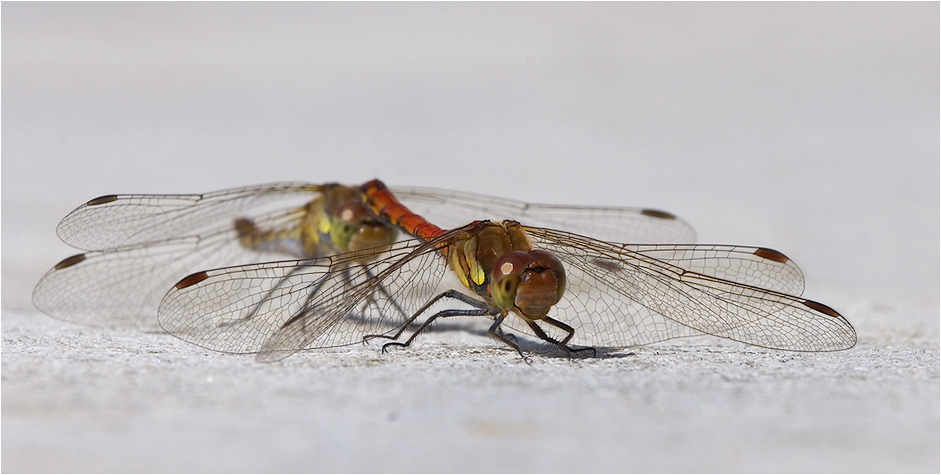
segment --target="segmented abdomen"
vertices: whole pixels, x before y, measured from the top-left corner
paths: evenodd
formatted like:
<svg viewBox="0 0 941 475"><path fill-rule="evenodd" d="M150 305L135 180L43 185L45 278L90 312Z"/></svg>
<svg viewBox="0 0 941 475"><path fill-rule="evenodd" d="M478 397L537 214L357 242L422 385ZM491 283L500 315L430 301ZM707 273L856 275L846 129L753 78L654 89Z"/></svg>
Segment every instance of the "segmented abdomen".
<svg viewBox="0 0 941 475"><path fill-rule="evenodd" d="M407 233L427 241L431 240L447 232L411 211L400 202L395 197L380 180L373 180L361 186L364 205L370 212L382 219L398 227Z"/></svg>

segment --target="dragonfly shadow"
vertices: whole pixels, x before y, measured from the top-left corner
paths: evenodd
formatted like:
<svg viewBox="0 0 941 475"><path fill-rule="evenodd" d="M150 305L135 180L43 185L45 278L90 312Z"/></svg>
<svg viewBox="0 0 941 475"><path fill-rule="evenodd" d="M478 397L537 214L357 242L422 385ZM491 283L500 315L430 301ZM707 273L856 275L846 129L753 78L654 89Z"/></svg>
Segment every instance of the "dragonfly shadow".
<svg viewBox="0 0 941 475"><path fill-rule="evenodd" d="M528 355L546 358L601 360L610 359L618 359L636 356L634 352L624 348L612 347L573 347L573 351L564 349L552 343L540 340L525 334L518 334L509 330L505 335L516 341L522 351ZM489 334L487 328L475 327L469 322L436 322L425 331L440 332L462 332L494 340ZM510 347L501 343L498 348L513 351Z"/></svg>
<svg viewBox="0 0 941 475"><path fill-rule="evenodd" d="M530 354L545 358L577 360L596 360L621 359L636 356L636 353L621 348L605 347L582 347L578 346L574 347L570 350L564 349L551 343L532 340L517 340L522 350Z"/></svg>
<svg viewBox="0 0 941 475"><path fill-rule="evenodd" d="M529 356L536 356L544 358L603 360L607 359L633 357L637 353L618 347L572 347L572 351L564 349L552 343L540 340L531 335L508 330L505 335L519 344L521 350ZM445 320L437 320L420 332L424 335L429 335L453 332L458 332L483 338L482 345L483 341L490 340L498 343L497 349L515 352L513 348L499 342L489 334L489 325L481 325L481 319L471 317ZM376 335L388 335L397 332L401 327L402 323L389 319L381 319L357 313L345 316L343 320L354 324L367 326L374 330ZM405 331L406 335L420 329L422 321L411 322Z"/></svg>

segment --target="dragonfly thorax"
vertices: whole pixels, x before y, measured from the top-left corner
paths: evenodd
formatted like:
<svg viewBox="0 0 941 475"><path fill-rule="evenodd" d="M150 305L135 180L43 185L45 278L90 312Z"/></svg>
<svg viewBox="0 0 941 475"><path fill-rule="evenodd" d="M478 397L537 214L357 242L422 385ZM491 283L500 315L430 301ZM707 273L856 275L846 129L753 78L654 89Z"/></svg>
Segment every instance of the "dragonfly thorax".
<svg viewBox="0 0 941 475"><path fill-rule="evenodd" d="M537 320L545 317L550 308L560 300L565 288L565 274L561 261L549 252L541 250L533 250L530 241L518 223L510 220L502 223L482 222L479 226L462 234L450 247L449 256L450 264L463 284L491 303L504 310L514 310L526 319Z"/></svg>
<svg viewBox="0 0 941 475"><path fill-rule="evenodd" d="M378 247L391 245L397 237L396 229L385 225L379 221L371 217L359 201L351 200L344 203L331 213L324 213L324 218L329 220L328 226L329 230L329 239L333 246L340 252L358 251Z"/></svg>

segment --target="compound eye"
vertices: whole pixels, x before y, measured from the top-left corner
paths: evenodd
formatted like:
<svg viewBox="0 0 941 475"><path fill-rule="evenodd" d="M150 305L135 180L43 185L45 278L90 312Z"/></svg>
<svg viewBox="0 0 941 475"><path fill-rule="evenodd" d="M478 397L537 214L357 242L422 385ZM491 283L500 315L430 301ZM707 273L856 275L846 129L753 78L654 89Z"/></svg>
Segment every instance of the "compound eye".
<svg viewBox="0 0 941 475"><path fill-rule="evenodd" d="M534 250L528 253L517 251L507 252L496 261L491 277L491 296L496 304L503 310L515 309L528 319L540 319L545 317L548 312L563 296L566 284L565 274L562 262L554 255L549 252L541 250Z"/></svg>
<svg viewBox="0 0 941 475"><path fill-rule="evenodd" d="M565 290L566 283L566 279L563 262L553 254L545 250L537 249L530 252L531 260L528 268L538 268L542 272L549 272L554 276L557 296L556 300L553 304L561 300Z"/></svg>
<svg viewBox="0 0 941 475"><path fill-rule="evenodd" d="M355 226L366 219L368 215L362 205L356 201L350 201L337 208L335 216L338 221L346 223L352 226Z"/></svg>
<svg viewBox="0 0 941 475"><path fill-rule="evenodd" d="M518 287L521 281L521 273L525 270L526 266L532 259L527 253L520 251L511 251L506 253L497 260L491 275L491 283L490 290L491 296L498 307L504 310L508 310L514 307Z"/></svg>
<svg viewBox="0 0 941 475"><path fill-rule="evenodd" d="M520 251L511 251L506 253L496 261L492 274L492 280L498 280L509 275L517 275L521 274L528 264L532 261L532 257L527 253Z"/></svg>

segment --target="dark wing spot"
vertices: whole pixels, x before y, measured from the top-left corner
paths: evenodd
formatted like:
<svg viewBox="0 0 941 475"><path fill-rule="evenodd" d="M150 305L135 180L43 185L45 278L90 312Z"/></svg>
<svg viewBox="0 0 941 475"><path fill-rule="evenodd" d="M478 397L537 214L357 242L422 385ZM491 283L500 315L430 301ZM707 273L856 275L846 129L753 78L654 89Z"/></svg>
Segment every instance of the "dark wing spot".
<svg viewBox="0 0 941 475"><path fill-rule="evenodd" d="M185 288L196 284L208 278L208 274L204 271L198 272L185 277L178 282L174 287L181 290Z"/></svg>
<svg viewBox="0 0 941 475"><path fill-rule="evenodd" d="M770 260L782 263L785 263L790 259L782 253L778 251L772 249L764 248L758 248L753 254L759 257Z"/></svg>
<svg viewBox="0 0 941 475"><path fill-rule="evenodd" d="M91 200L86 203L86 206L94 206L109 203L117 200L118 199L117 195L111 194L113 195L105 195Z"/></svg>
<svg viewBox="0 0 941 475"><path fill-rule="evenodd" d="M814 301L804 300L804 305L812 309L825 314L832 317L837 318L842 316L837 312L831 308L823 304Z"/></svg>
<svg viewBox="0 0 941 475"><path fill-rule="evenodd" d="M643 209L640 214L647 216L662 219L674 220L677 219L676 216L670 213L658 210L648 209Z"/></svg>
<svg viewBox="0 0 941 475"><path fill-rule="evenodd" d="M54 266L54 270L59 270L67 268L77 264L85 260L86 258L85 254L78 254L67 258L63 260Z"/></svg>

